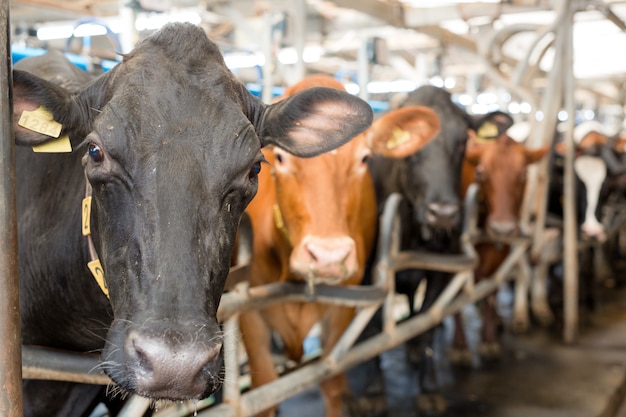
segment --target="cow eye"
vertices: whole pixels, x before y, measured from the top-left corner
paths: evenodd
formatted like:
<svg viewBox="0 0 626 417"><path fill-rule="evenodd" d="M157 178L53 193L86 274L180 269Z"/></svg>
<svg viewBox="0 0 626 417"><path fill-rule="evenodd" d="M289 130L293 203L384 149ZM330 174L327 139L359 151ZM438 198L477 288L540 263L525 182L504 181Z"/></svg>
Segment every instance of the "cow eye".
<svg viewBox="0 0 626 417"><path fill-rule="evenodd" d="M254 163L254 164L251 168L248 176L250 179L255 177L260 173L261 169L261 163L262 162L258 161Z"/></svg>
<svg viewBox="0 0 626 417"><path fill-rule="evenodd" d="M94 162L99 163L103 161L104 157L104 153L100 146L94 143L90 143L88 146L88 154L89 156Z"/></svg>

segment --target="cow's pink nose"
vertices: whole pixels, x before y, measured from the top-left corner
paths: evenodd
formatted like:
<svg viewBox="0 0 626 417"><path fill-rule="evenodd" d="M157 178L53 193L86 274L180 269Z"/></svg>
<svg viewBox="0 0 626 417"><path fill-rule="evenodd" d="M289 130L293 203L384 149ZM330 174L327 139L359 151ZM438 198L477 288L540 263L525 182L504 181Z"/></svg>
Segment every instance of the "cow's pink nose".
<svg viewBox="0 0 626 417"><path fill-rule="evenodd" d="M222 345L221 341L213 341L209 343L192 343L171 345L165 339L144 335L138 332L130 332L126 344L126 349L129 367L135 375L136 389L139 394L153 398L183 399L198 398L205 392L209 376L204 367L218 358Z"/></svg>
<svg viewBox="0 0 626 417"><path fill-rule="evenodd" d="M292 271L306 279L312 274L317 278L324 280L343 280L353 275L358 269L356 253L356 246L354 240L348 237L324 238L313 237L309 236L302 243L296 252L291 265Z"/></svg>

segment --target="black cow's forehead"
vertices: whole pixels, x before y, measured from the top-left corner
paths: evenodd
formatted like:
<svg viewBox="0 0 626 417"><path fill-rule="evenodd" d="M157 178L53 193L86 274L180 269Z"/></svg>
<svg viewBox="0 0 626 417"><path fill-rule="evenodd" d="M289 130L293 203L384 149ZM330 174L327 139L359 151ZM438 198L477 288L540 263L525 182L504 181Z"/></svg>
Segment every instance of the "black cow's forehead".
<svg viewBox="0 0 626 417"><path fill-rule="evenodd" d="M220 178L217 183L249 170L252 164L259 159L261 143L244 109L242 87L225 65L217 47L207 39L202 30L192 25L173 25L162 35L145 40L114 69L107 84L109 100L104 103L95 120L93 131L108 153L130 173L140 173L145 162L182 155L186 161L205 165ZM182 39L196 43L193 45L174 45Z"/></svg>

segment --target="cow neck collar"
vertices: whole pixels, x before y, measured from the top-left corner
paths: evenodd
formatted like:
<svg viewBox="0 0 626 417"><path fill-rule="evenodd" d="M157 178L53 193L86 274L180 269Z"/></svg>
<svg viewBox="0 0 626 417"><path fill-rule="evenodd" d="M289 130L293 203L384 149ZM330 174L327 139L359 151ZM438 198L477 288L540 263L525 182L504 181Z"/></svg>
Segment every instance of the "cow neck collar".
<svg viewBox="0 0 626 417"><path fill-rule="evenodd" d="M275 202L272 208L273 218L275 226L286 241L291 248L293 245L290 236L289 232L285 224L280 207Z"/></svg>
<svg viewBox="0 0 626 417"><path fill-rule="evenodd" d="M82 234L87 238L89 254L89 261L87 265L94 278L101 290L108 299L109 297L108 287L105 280L103 268L101 264L93 242L90 225L91 219L92 187L87 177L86 168L84 169L85 183L85 196L82 202L82 206L81 210L82 216ZM87 155L85 155L82 160L83 167L86 167Z"/></svg>

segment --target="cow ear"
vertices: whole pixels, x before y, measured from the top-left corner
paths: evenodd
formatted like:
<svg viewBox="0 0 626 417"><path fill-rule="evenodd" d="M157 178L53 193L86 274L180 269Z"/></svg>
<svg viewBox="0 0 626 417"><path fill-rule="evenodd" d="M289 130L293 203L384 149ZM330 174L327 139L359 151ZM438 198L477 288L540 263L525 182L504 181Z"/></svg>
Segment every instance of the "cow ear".
<svg viewBox="0 0 626 417"><path fill-rule="evenodd" d="M55 131L63 128L63 123L71 109L71 93L59 86L24 71L13 70L13 121L16 144L20 145L35 146L54 139L60 134Z"/></svg>
<svg viewBox="0 0 626 417"><path fill-rule="evenodd" d="M373 117L372 109L365 101L346 92L332 88L322 87L313 87L305 90L290 97L265 107L261 125L256 127L263 146L275 145L299 157L312 157L339 147L363 131L371 125Z"/></svg>
<svg viewBox="0 0 626 417"><path fill-rule="evenodd" d="M440 119L434 111L424 106L407 106L387 113L375 121L371 128L367 133L367 143L374 153L393 158L402 158L415 153L436 137L440 130Z"/></svg>
<svg viewBox="0 0 626 417"><path fill-rule="evenodd" d="M534 149L530 149L526 148L525 151L526 160L527 164L531 164L536 162L538 161L546 155L549 149L548 146L542 146L542 147Z"/></svg>

